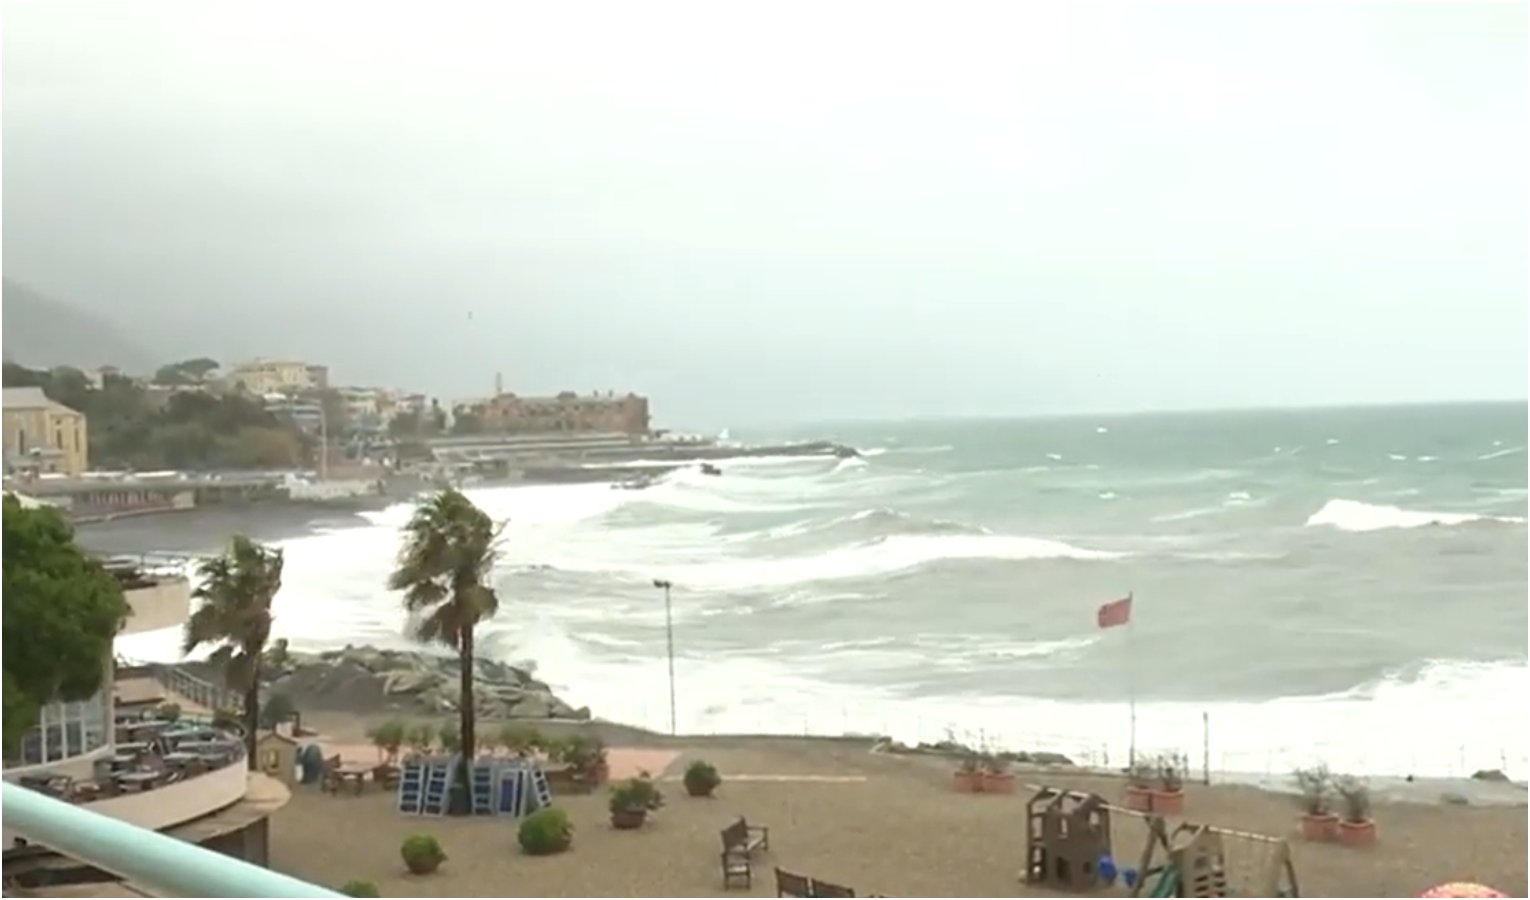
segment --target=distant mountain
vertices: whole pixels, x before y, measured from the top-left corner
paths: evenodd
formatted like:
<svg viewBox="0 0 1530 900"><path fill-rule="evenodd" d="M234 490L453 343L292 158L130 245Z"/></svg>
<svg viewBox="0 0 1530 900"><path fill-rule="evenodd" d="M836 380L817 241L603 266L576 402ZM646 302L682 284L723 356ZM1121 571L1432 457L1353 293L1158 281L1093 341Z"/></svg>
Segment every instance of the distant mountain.
<svg viewBox="0 0 1530 900"><path fill-rule="evenodd" d="M133 374L150 374L160 363L155 354L125 331L123 327L101 316L60 300L42 294L10 278L0 280L0 332L5 360L36 368L69 365L84 369L113 365Z"/></svg>

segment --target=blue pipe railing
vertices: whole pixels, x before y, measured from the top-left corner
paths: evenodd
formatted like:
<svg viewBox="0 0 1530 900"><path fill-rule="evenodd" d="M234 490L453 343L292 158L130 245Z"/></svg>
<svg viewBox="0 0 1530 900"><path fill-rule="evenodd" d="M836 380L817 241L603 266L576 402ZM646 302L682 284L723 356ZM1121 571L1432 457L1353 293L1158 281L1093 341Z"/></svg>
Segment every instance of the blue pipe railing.
<svg viewBox="0 0 1530 900"><path fill-rule="evenodd" d="M255 897L288 898L330 898L344 895L256 865L54 799L10 783L0 783L0 801L5 827L34 843L113 874L158 896L228 898Z"/></svg>

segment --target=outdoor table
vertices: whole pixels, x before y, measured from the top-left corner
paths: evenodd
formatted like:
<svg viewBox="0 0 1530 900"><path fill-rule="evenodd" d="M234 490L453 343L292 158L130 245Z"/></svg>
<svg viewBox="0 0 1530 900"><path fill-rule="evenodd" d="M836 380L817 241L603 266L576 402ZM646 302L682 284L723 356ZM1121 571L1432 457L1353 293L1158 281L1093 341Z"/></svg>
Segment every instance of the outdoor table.
<svg viewBox="0 0 1530 900"><path fill-rule="evenodd" d="M164 755L163 760L168 763L187 763L201 758L199 754L183 751L176 751Z"/></svg>
<svg viewBox="0 0 1530 900"><path fill-rule="evenodd" d="M353 786L354 793L358 796L362 794L366 775L371 772L372 767L358 764L345 764L335 769L335 775L340 781L342 786L348 783Z"/></svg>
<svg viewBox="0 0 1530 900"><path fill-rule="evenodd" d="M120 754L139 754L149 751L149 744L145 742L120 742L115 745L116 751Z"/></svg>
<svg viewBox="0 0 1530 900"><path fill-rule="evenodd" d="M135 787L140 791L152 789L161 776L161 773L152 771L138 771L115 776L116 780L122 785Z"/></svg>

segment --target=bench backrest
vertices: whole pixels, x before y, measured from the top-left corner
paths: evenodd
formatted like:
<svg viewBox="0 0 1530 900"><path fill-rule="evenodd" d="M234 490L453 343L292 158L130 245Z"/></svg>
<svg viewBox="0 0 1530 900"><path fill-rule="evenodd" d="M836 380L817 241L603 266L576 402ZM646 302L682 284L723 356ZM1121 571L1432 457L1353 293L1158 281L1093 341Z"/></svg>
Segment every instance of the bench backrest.
<svg viewBox="0 0 1530 900"><path fill-rule="evenodd" d="M814 879L812 883L812 896L818 898L853 898L857 896L854 889Z"/></svg>
<svg viewBox="0 0 1530 900"><path fill-rule="evenodd" d="M777 897L786 897L809 898L814 896L811 880L807 877L792 873L776 868L775 873L778 892Z"/></svg>
<svg viewBox="0 0 1530 900"><path fill-rule="evenodd" d="M748 827L746 821L742 818L720 831L724 850L748 844Z"/></svg>

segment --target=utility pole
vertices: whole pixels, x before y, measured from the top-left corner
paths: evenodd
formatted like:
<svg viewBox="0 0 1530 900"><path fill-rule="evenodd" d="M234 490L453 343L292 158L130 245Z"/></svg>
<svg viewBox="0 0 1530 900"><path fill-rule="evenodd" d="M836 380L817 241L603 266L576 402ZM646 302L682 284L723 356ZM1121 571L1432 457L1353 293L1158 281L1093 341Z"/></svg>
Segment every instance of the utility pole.
<svg viewBox="0 0 1530 900"><path fill-rule="evenodd" d="M671 581L662 579L656 579L652 582L656 588L662 589L664 593L667 648L669 688L670 724L670 733L672 737L677 734L676 714L673 625L672 618L671 591L673 586Z"/></svg>

